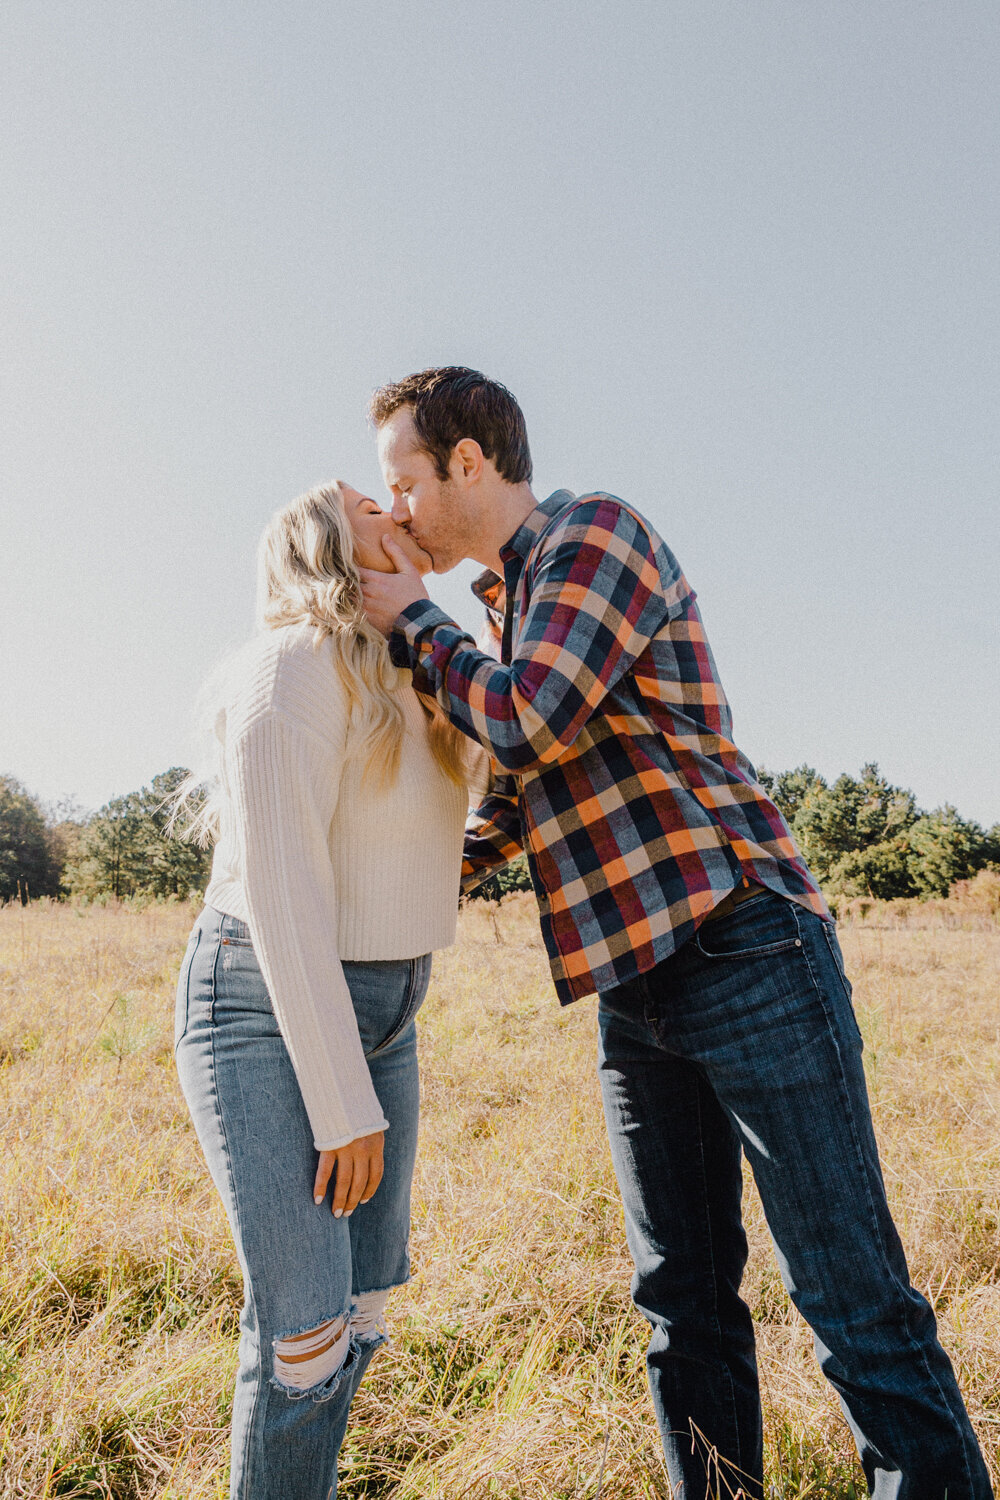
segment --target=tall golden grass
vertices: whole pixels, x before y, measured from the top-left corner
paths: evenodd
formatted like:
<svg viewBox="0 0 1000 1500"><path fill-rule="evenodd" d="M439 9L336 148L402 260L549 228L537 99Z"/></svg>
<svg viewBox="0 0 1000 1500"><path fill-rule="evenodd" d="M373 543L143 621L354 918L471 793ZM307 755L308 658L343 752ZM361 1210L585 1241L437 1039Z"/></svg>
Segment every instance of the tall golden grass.
<svg viewBox="0 0 1000 1500"><path fill-rule="evenodd" d="M561 1012L553 998L530 896L512 896L497 910L478 903L463 913L459 945L440 956L422 1019L423 1121L414 1210L414 1281L391 1304L394 1345L377 1359L358 1399L343 1459L343 1497L635 1500L669 1496L643 1376L644 1326L628 1302L629 1265L593 1071L595 1005L588 1000ZM211 1189L172 1069L172 987L193 912L184 906L79 908L42 903L0 910L0 1051L4 1123L2 1256L0 1272L0 1496L115 1497L119 1500L218 1500L226 1494L227 1426L240 1289L224 1217ZM963 920L953 907L894 928L880 911L859 912L841 931L855 990L888 1186L916 1282L933 1301L994 1475L1000 1470L1000 1027L996 993L1000 930L990 912ZM748 1188L747 1213L752 1250L745 1288L759 1325L771 1491L776 1500L860 1496L865 1492L847 1433L812 1358L810 1337L782 1290L757 1201Z"/></svg>

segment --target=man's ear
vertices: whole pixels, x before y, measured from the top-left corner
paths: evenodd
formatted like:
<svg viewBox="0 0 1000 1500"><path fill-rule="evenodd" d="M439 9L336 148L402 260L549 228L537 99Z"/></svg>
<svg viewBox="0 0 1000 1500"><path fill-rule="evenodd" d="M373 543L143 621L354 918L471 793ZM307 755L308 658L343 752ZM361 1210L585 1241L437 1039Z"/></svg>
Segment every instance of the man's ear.
<svg viewBox="0 0 1000 1500"><path fill-rule="evenodd" d="M457 477L462 477L467 484L475 484L482 478L485 462L483 451L477 441L467 438L459 441L453 450L450 466Z"/></svg>

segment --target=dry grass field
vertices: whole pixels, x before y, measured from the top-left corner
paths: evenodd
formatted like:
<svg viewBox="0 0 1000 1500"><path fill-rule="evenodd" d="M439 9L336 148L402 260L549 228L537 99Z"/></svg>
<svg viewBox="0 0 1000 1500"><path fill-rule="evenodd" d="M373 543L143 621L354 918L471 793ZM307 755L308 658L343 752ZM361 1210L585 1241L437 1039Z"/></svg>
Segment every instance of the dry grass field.
<svg viewBox="0 0 1000 1500"><path fill-rule="evenodd" d="M423 1134L415 1196L414 1281L391 1304L394 1341L362 1388L345 1452L343 1495L415 1500L492 1496L513 1500L668 1497L643 1375L644 1326L628 1302L629 1267L593 1072L595 1004L585 1001L560 1013L549 984L530 896L513 896L497 911L477 903L463 915L459 945L440 957L422 1020ZM240 1291L226 1230L180 1097L172 1066L172 988L192 914L185 906L79 908L42 904L0 910L0 1102L3 1113L3 1243L0 1258L0 1496L115 1497L120 1500L221 1500L226 1492L226 1429ZM858 913L841 931L855 991L889 1189L917 1283L932 1298L994 1474L1000 1473L1000 926L987 916L949 914L938 907L895 927L884 911ZM808 1332L788 1307L752 1190L747 1195L752 1252L746 1287L759 1324L772 1495L779 1500L863 1495L846 1430L813 1362Z"/></svg>

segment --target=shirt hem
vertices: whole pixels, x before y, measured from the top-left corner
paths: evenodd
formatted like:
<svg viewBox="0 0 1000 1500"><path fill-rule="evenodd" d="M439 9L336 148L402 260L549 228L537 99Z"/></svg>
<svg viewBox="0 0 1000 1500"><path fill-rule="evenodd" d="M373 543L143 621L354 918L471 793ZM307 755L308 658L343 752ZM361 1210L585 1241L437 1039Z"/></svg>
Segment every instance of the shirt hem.
<svg viewBox="0 0 1000 1500"><path fill-rule="evenodd" d="M608 984L596 978L593 972L575 979L555 972L562 959L550 957L553 981L560 1005L564 1007L589 996L605 994L649 971L681 949L711 913L741 882L735 881L733 885L712 893L719 898L697 918L667 930L651 941L651 956L648 960L635 958L635 950L631 950L635 962L627 972L610 974ZM797 894L748 876L752 883L773 894L795 903L822 921L833 925L834 919L821 893L817 891L823 903L823 911L817 911L809 893ZM678 941L674 940L676 934L683 931L685 935ZM604 965L596 974L610 966Z"/></svg>

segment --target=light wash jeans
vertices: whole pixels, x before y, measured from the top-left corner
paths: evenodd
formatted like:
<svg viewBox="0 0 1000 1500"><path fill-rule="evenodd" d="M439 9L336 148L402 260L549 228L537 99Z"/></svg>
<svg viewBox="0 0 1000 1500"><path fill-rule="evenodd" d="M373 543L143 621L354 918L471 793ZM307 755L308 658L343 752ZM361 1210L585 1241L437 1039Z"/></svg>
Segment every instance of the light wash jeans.
<svg viewBox="0 0 1000 1500"><path fill-rule="evenodd" d="M782 897L766 893L703 927L675 955L600 999L600 1073L613 1159L625 1206L627 1238L635 1264L633 1299L652 1327L646 1363L671 1482L683 1500L743 1492L754 1500L763 1495L761 1408L751 1313L738 1293L748 1249L741 1219L741 1155L750 1162L790 1298L812 1328L821 1368L835 1389L855 1438L870 1491L879 1500L988 1500L993 1491L949 1361L937 1338L933 1311L912 1284L886 1199L862 1069L862 1045L834 927Z"/></svg>
<svg viewBox="0 0 1000 1500"><path fill-rule="evenodd" d="M367 1315L367 1304L381 1305L375 1294L407 1281L411 1182L416 1150L419 1091L414 1017L430 981L430 956L390 962L345 962L344 967L375 1089L390 1128L385 1135L385 1174L373 1198L339 1221L331 1213L332 1187L319 1207L311 1196L318 1157L293 1069L244 923L206 907L192 931L177 987L176 1053L179 1076L212 1177L225 1205L244 1278L244 1300L232 1424L231 1500L330 1500L337 1490L337 1459L354 1393L376 1348L387 1341L381 1318ZM346 1359L331 1377L303 1391L277 1378L274 1346L331 1321L345 1321L350 1334Z"/></svg>

